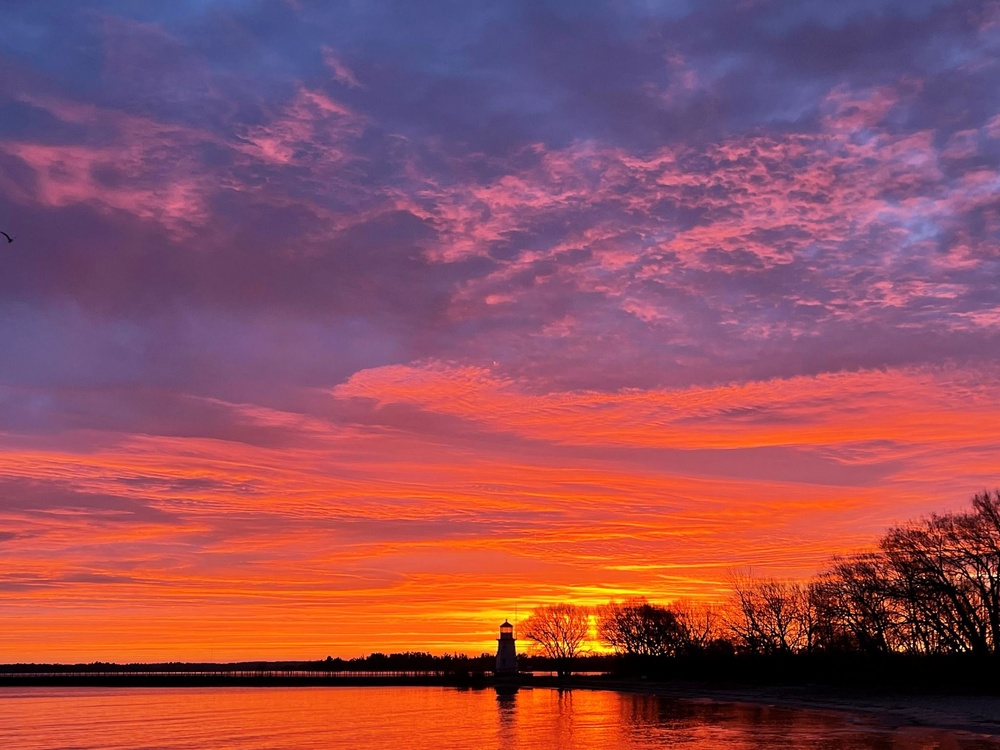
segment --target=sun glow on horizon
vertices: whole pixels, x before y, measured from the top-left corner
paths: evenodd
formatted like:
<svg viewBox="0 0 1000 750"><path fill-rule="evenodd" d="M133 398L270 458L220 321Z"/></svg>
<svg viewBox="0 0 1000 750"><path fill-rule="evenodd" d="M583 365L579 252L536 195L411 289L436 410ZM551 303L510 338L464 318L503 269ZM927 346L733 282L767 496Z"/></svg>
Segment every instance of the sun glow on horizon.
<svg viewBox="0 0 1000 750"><path fill-rule="evenodd" d="M889 524L966 502L951 484L956 466L972 484L990 481L992 442L983 427L1000 419L1000 386L954 369L890 370L686 390L530 394L484 371L431 366L359 374L333 391L330 403L355 415L351 424L215 401L238 415L248 431L262 424L292 424L295 428L273 446L195 437L126 436L52 452L6 446L2 471L14 502L0 512L6 526L35 541L8 549L6 579L18 595L7 605L0 661L301 658L410 650L477 653L490 647L494 622L542 604L563 601L589 606L640 595L654 601L725 599L730 571L747 566L778 577L808 578L833 555L868 547ZM877 504L888 492L892 507Z"/></svg>

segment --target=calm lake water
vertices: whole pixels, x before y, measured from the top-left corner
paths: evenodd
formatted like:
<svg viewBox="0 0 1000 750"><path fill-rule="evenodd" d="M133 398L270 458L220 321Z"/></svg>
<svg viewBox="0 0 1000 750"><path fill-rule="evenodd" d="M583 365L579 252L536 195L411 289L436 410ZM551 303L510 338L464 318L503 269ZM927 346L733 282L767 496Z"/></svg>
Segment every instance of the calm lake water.
<svg viewBox="0 0 1000 750"><path fill-rule="evenodd" d="M699 750L801 748L832 750L998 750L1000 743L974 736L919 729L896 730L865 723L846 715L739 704L684 702L652 696L596 691L519 690L516 695L500 696L492 690L468 691L436 688L60 689L0 689L0 748L22 750L209 750L297 750L345 748L356 750L482 749L517 750L690 748Z"/></svg>

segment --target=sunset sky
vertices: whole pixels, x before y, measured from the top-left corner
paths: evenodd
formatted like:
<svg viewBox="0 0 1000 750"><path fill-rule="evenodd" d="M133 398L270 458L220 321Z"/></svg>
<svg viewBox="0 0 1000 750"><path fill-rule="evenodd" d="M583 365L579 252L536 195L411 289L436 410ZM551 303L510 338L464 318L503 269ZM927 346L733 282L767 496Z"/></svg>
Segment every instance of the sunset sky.
<svg viewBox="0 0 1000 750"><path fill-rule="evenodd" d="M786 578L809 577L833 554L869 547L890 524L966 505L973 493L1000 485L1000 1L988 0L171 0L0 2L0 228L16 239L0 242L0 662L352 657L375 650L491 651L499 622L545 602L601 603L612 597L720 600L735 568Z"/></svg>

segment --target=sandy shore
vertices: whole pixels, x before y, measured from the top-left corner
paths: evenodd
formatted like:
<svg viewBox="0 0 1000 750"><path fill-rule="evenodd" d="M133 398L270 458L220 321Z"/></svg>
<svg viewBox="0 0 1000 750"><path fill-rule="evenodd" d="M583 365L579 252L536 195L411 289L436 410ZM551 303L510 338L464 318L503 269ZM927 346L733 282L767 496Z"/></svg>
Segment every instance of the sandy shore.
<svg viewBox="0 0 1000 750"><path fill-rule="evenodd" d="M922 727L967 732L1000 738L1000 696L869 694L857 691L822 687L719 687L695 683L671 684L628 683L620 685L620 689L652 693L687 701L703 701L734 702L850 713L885 726L896 727Z"/></svg>

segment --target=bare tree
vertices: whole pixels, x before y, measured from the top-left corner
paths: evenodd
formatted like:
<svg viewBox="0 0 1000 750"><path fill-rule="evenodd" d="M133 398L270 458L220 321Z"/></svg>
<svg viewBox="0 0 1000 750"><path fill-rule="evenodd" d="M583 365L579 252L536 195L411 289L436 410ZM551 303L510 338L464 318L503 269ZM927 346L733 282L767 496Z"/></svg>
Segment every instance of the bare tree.
<svg viewBox="0 0 1000 750"><path fill-rule="evenodd" d="M697 650L703 650L722 636L721 626L722 619L716 607L710 604L686 600L680 600L673 603L671 607L676 614L686 633L689 648Z"/></svg>
<svg viewBox="0 0 1000 750"><path fill-rule="evenodd" d="M960 526L964 550L961 561L961 573L974 593L986 630L989 649L994 653L1000 653L1000 489L992 493L985 491L972 498L973 512L960 517Z"/></svg>
<svg viewBox="0 0 1000 750"><path fill-rule="evenodd" d="M895 599L891 573L883 556L876 553L865 553L850 556L834 558L832 567L810 585L811 608L817 621L819 647L829 650L848 650L874 654L899 650L903 642L902 632L903 616Z"/></svg>
<svg viewBox="0 0 1000 750"><path fill-rule="evenodd" d="M746 573L735 573L732 577L732 595L727 614L727 625L740 644L748 651L767 654L788 653L800 650L809 646L810 627L807 609L808 601L806 589L800 585L768 579L757 579Z"/></svg>
<svg viewBox="0 0 1000 750"><path fill-rule="evenodd" d="M913 618L912 626L917 632L930 631L935 637L930 640L937 649L948 651L967 651L980 654L1000 651L1000 491L992 493L986 492L973 496L973 512L933 515L928 519L892 529L881 541L881 550L892 567L897 583L897 596Z"/></svg>
<svg viewBox="0 0 1000 750"><path fill-rule="evenodd" d="M619 654L634 656L675 656L688 644L686 630L678 615L668 607L651 604L644 598L633 598L620 603L612 601L597 608L597 631L599 637Z"/></svg>
<svg viewBox="0 0 1000 750"><path fill-rule="evenodd" d="M589 608L570 604L557 604L538 607L523 623L520 630L522 636L532 641L548 656L556 661L559 676L569 676L572 659L581 653L590 633Z"/></svg>

